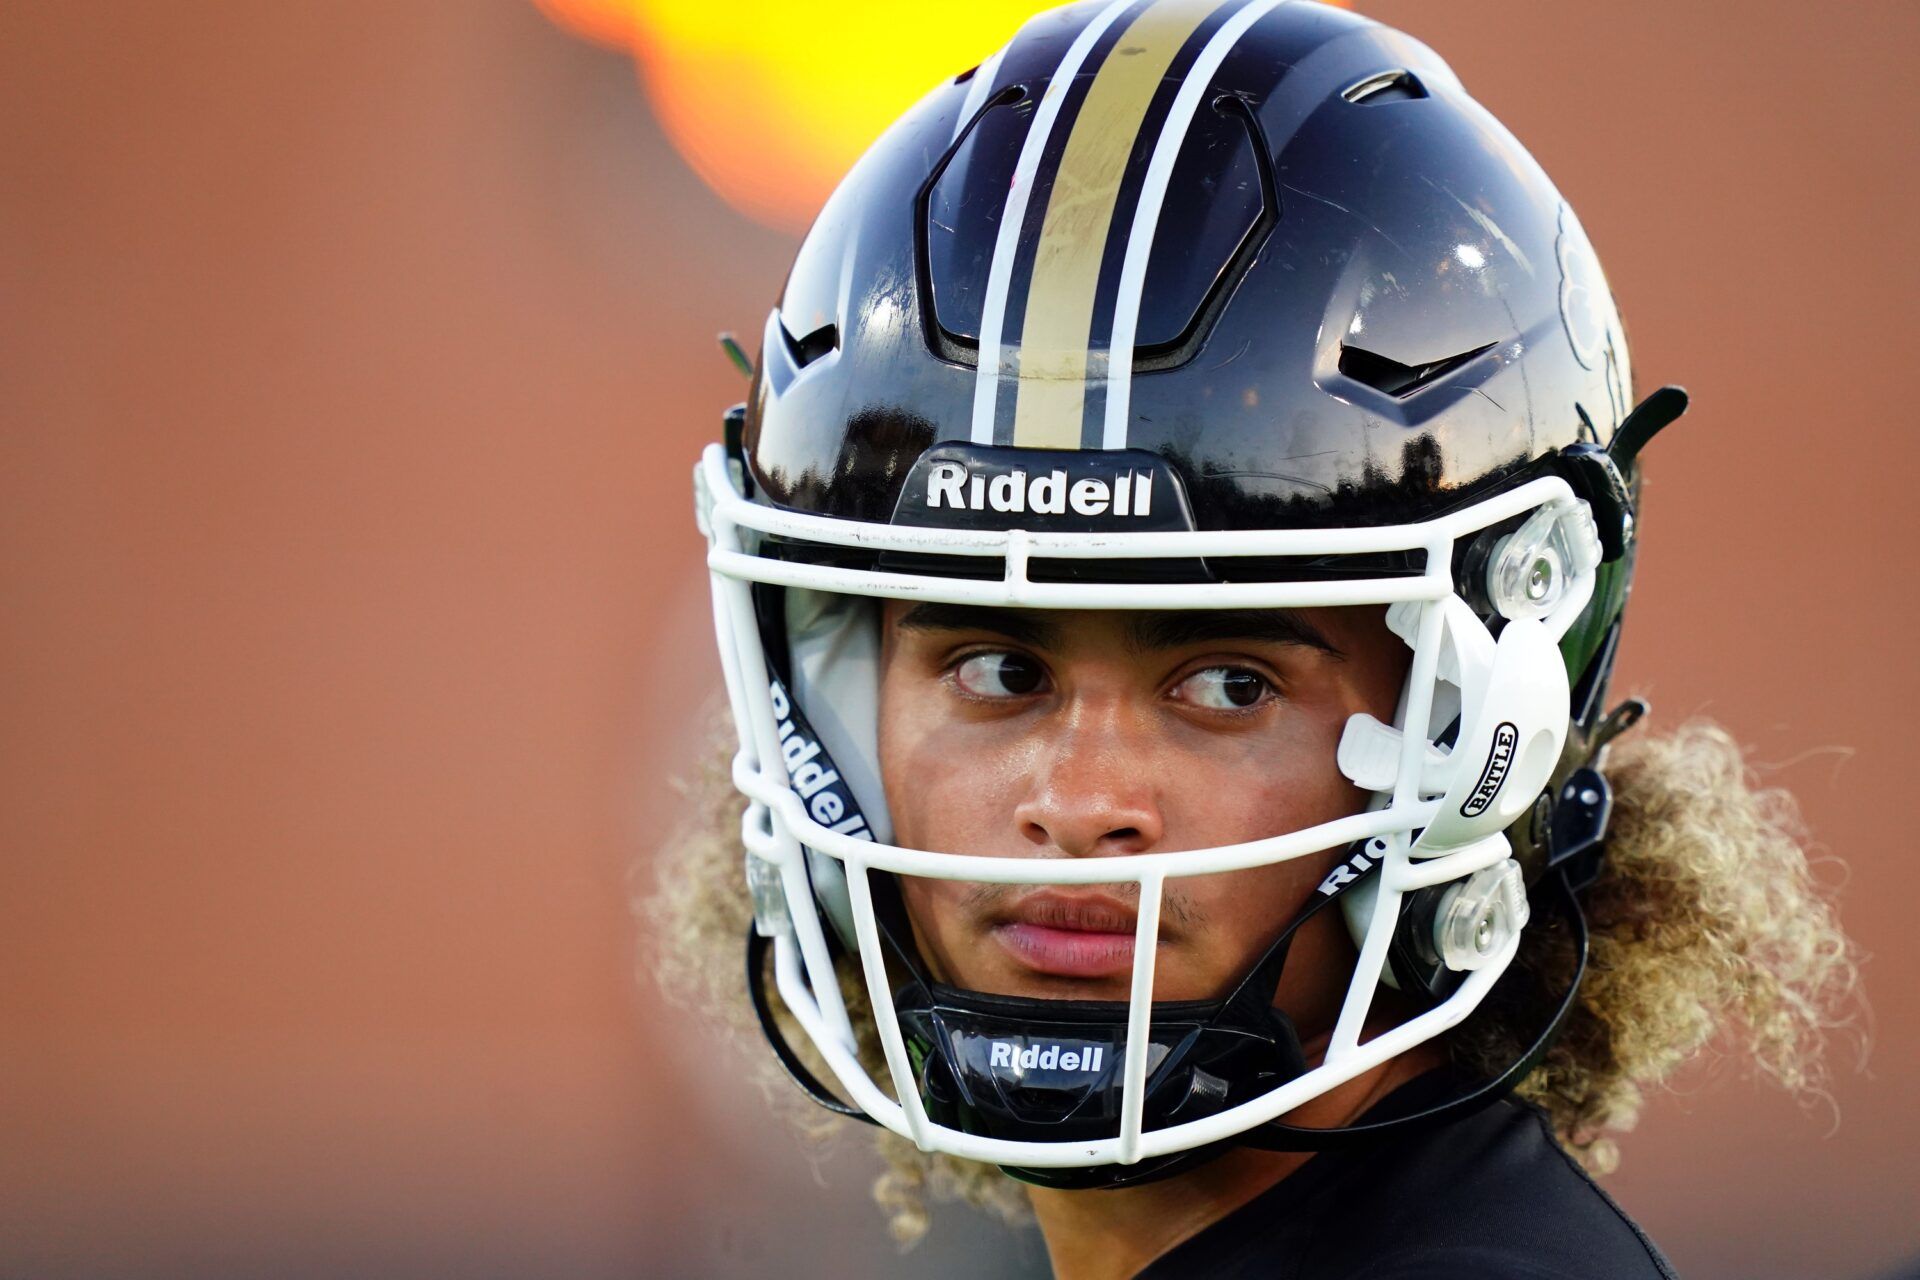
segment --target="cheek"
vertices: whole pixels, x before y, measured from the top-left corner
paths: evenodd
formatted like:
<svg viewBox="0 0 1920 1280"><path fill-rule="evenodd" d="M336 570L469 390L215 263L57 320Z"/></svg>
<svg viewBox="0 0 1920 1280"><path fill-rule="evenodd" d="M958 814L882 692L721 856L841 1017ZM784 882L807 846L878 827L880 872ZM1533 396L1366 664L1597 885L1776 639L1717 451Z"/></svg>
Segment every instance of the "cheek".
<svg viewBox="0 0 1920 1280"><path fill-rule="evenodd" d="M884 663L879 702L878 751L882 784L897 843L909 847L923 847L921 836L929 807L938 803L940 771L925 767L936 734L930 733L926 702L918 683L901 677L894 662Z"/></svg>
<svg viewBox="0 0 1920 1280"><path fill-rule="evenodd" d="M945 690L930 679L888 676L882 680L878 746L882 781L897 845L950 853L993 853L1010 825L1009 818L1032 766L1033 744L1011 735L1001 726L965 724L948 717Z"/></svg>
<svg viewBox="0 0 1920 1280"><path fill-rule="evenodd" d="M964 957L971 941L963 923L968 916L965 909L970 887L956 882L901 876L898 880L915 946L936 980L967 985L962 973Z"/></svg>
<svg viewBox="0 0 1920 1280"><path fill-rule="evenodd" d="M1156 1000L1218 999L1227 996L1309 904L1334 855L1317 855L1236 872L1168 881L1162 914L1174 923L1180 946L1163 955L1155 976ZM1318 989L1330 972L1326 949L1304 947L1318 918L1296 933L1282 977ZM1338 911L1319 914L1339 923Z"/></svg>
<svg viewBox="0 0 1920 1280"><path fill-rule="evenodd" d="M1214 780L1209 787L1175 789L1181 808L1177 847L1209 847L1280 835L1332 821L1361 810L1366 797L1339 772L1334 751L1348 712L1343 706L1318 716L1303 712L1271 737L1256 743L1246 759L1207 763L1202 774ZM1243 871L1170 882L1170 892L1201 926L1185 934L1193 951L1179 972L1183 990L1175 998L1218 995L1217 983L1241 975L1302 910L1339 851L1327 851ZM1315 964L1290 964L1289 975L1304 967L1311 972Z"/></svg>
<svg viewBox="0 0 1920 1280"><path fill-rule="evenodd" d="M1339 772L1335 750L1348 713L1342 708L1321 714L1310 708L1294 709L1268 732L1234 742L1199 740L1194 751L1166 770L1173 784L1163 789L1170 836L1179 841L1172 848L1196 848L1237 843L1289 833L1355 813L1364 805L1365 796Z"/></svg>

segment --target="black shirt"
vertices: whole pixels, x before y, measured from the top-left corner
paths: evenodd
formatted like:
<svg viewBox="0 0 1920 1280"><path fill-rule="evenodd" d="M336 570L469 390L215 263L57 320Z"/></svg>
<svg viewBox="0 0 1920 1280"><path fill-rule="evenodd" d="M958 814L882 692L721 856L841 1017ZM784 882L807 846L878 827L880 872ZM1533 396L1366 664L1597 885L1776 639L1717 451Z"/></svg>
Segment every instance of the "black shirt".
<svg viewBox="0 0 1920 1280"><path fill-rule="evenodd" d="M1540 1110L1505 1100L1446 1126L1347 1150L1320 1152L1280 1183L1154 1261L1135 1280L1200 1277L1253 1280L1675 1280L1670 1266L1647 1237L1559 1146ZM1368 1121L1411 1112L1444 1099L1451 1083L1432 1075L1406 1084L1367 1114Z"/></svg>

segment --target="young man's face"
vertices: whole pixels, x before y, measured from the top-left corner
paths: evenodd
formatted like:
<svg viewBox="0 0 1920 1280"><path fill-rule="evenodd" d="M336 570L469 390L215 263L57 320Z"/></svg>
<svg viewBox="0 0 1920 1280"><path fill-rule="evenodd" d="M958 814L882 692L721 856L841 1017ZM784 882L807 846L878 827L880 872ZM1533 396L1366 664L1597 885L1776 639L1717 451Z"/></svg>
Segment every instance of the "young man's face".
<svg viewBox="0 0 1920 1280"><path fill-rule="evenodd" d="M879 747L884 786L899 845L936 851L1015 858L1077 858L1199 849L1277 835L1357 812L1365 799L1337 770L1334 752L1349 716L1362 711L1391 722L1410 656L1376 607L1292 611L1171 613L1001 610L892 602L884 612ZM989 885L902 877L902 889L920 950L938 979L976 991L1044 998L1126 999L1129 990L1137 891L1132 885ZM1156 967L1155 1000L1213 998L1224 994L1302 908L1338 851L1244 871L1167 881ZM1352 951L1338 912L1323 912L1296 938L1280 998L1305 1028L1332 1017L1339 998L1328 969Z"/></svg>

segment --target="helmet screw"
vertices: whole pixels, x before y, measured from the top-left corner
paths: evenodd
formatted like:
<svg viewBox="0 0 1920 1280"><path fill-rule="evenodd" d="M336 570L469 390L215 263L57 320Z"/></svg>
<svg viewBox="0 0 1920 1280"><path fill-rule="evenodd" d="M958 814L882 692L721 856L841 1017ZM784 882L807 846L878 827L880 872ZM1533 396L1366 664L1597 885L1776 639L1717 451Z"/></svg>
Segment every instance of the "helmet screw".
<svg viewBox="0 0 1920 1280"><path fill-rule="evenodd" d="M1529 600L1537 603L1545 599L1550 592L1553 582L1553 565L1550 559L1543 556L1535 560L1530 570L1525 590Z"/></svg>
<svg viewBox="0 0 1920 1280"><path fill-rule="evenodd" d="M1495 929L1492 914L1488 914L1482 916L1476 928L1474 942L1477 951L1483 955L1489 953L1492 949Z"/></svg>

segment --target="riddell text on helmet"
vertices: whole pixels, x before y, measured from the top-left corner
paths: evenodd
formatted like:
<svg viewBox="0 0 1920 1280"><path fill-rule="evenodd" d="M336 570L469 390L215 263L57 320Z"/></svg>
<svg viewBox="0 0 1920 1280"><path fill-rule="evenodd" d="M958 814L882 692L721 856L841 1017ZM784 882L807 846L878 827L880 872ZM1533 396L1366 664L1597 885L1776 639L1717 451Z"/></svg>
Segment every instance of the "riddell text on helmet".
<svg viewBox="0 0 1920 1280"><path fill-rule="evenodd" d="M1151 516L1154 478L1151 473L1130 471L1107 478L1091 476L1071 479L1065 470L1054 469L1040 475L1017 469L990 477L972 473L959 462L939 462L927 471L926 505L929 510L945 507L960 510L1059 515L1070 509L1077 515L1146 518Z"/></svg>
<svg viewBox="0 0 1920 1280"><path fill-rule="evenodd" d="M783 759L791 786L806 806L810 818L835 832L866 840L874 838L849 789L823 753L823 747L794 705L783 684L777 679L769 680L769 692Z"/></svg>

